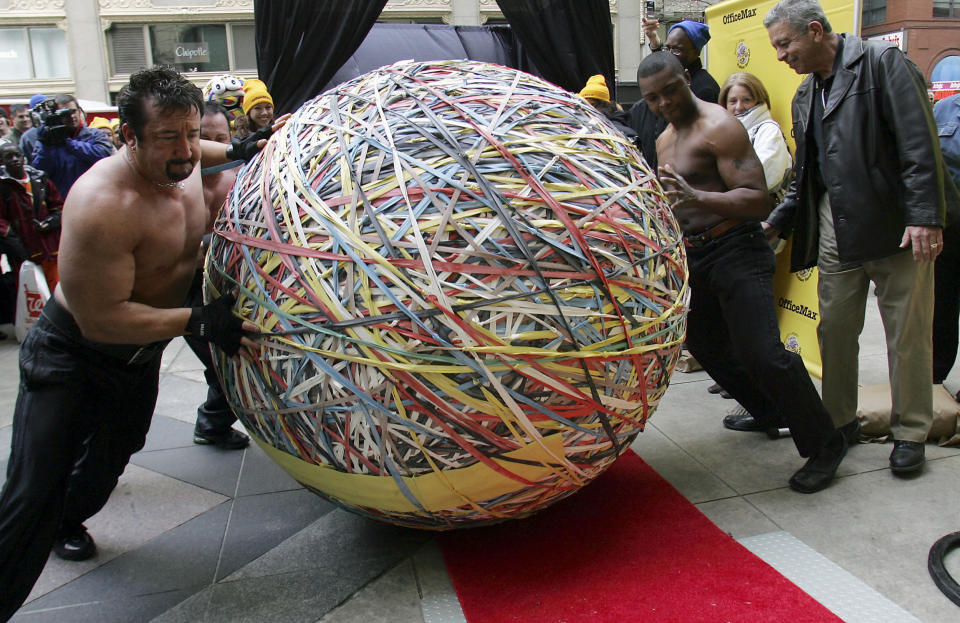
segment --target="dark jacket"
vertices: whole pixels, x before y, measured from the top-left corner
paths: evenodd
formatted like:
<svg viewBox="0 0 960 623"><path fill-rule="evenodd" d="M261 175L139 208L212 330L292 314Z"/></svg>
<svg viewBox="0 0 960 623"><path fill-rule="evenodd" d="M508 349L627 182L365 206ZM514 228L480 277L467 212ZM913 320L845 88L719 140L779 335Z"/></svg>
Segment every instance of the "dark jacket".
<svg viewBox="0 0 960 623"><path fill-rule="evenodd" d="M626 111L620 110L606 115L607 118L615 128L625 135L630 140L636 143L637 141L637 134L629 124L630 120Z"/></svg>
<svg viewBox="0 0 960 623"><path fill-rule="evenodd" d="M35 223L43 221L52 215L59 215L62 209L63 201L57 189L44 173L28 166L24 167L30 182L31 191L29 195L21 183L9 176L4 167L0 166L0 237L9 241L19 240L26 252L23 258L13 257L9 258L12 264L19 264L22 259L29 259L36 262L56 260L60 237L59 225L47 232L39 232ZM4 252L9 253L9 249L4 248Z"/></svg>
<svg viewBox="0 0 960 623"><path fill-rule="evenodd" d="M960 93L938 101L934 107L934 115L937 125L940 144L945 164L950 172L956 185L960 189Z"/></svg>
<svg viewBox="0 0 960 623"><path fill-rule="evenodd" d="M849 267L904 251L899 246L906 226L943 226L948 202L960 211L960 201L952 184L945 186L945 171L923 76L915 65L897 48L886 42L864 40L845 33L841 61L827 99L822 120L824 148L828 161L821 167L832 210L840 262ZM815 86L812 73L801 83L793 99L793 134L797 145L793 181L783 201L766 220L774 227L793 234L791 272L816 266L819 240L818 195L807 145Z"/></svg>
<svg viewBox="0 0 960 623"><path fill-rule="evenodd" d="M667 128L668 122L652 113L643 98L634 104L630 110L630 125L636 132L638 137L637 144L647 162L655 173L657 167L656 140L662 132ZM717 103L720 89L713 77L703 67L699 59L687 69L690 75L690 88L694 95L700 99L712 103Z"/></svg>
<svg viewBox="0 0 960 623"><path fill-rule="evenodd" d="M63 197L66 197L74 182L97 161L111 155L114 149L109 139L101 131L83 126L74 137L65 139L62 144L44 144L38 140L32 161L30 163L33 167L46 172L53 181Z"/></svg>

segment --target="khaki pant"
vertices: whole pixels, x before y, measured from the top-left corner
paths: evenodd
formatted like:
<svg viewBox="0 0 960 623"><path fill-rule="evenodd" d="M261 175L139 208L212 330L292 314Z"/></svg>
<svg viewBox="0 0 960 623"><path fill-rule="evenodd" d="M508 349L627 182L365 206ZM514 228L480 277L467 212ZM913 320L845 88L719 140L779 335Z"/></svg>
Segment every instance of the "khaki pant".
<svg viewBox="0 0 960 623"><path fill-rule="evenodd" d="M888 365L892 395L891 431L895 439L919 442L925 441L932 422L932 362L933 262L916 262L909 250L852 268L840 269L828 199L825 194L820 205L820 234L819 277L820 321L818 333L822 364L822 395L824 404L838 427L854 421L857 409L859 337L864 325L865 308L870 282L874 283L887 343Z"/></svg>

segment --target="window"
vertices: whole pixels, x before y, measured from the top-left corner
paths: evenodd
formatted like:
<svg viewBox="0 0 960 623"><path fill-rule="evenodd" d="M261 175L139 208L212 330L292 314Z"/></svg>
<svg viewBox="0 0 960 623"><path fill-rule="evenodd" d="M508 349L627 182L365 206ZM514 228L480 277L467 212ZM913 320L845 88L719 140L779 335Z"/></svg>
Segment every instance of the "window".
<svg viewBox="0 0 960 623"><path fill-rule="evenodd" d="M930 82L935 82L960 81L960 56L956 55L952 55L944 58L939 61L934 68L931 74Z"/></svg>
<svg viewBox="0 0 960 623"><path fill-rule="evenodd" d="M172 65L182 72L213 71L230 71L226 40L226 25L161 24L149 26L150 46L153 63Z"/></svg>
<svg viewBox="0 0 960 623"><path fill-rule="evenodd" d="M867 26L884 23L886 20L886 0L864 0L862 12L862 25Z"/></svg>
<svg viewBox="0 0 960 623"><path fill-rule="evenodd" d="M21 27L19 28L0 28L0 75L4 79L37 79L70 78L70 71L64 32L55 27Z"/></svg>
<svg viewBox="0 0 960 623"><path fill-rule="evenodd" d="M948 18L960 18L960 0L933 0L933 17Z"/></svg>
<svg viewBox="0 0 960 623"><path fill-rule="evenodd" d="M206 24L200 23L159 23L155 24L132 24L114 25L108 33L108 41L111 52L112 71L114 75L130 73L144 67L159 63L170 64L182 72L225 72L256 69L256 58L253 23Z"/></svg>

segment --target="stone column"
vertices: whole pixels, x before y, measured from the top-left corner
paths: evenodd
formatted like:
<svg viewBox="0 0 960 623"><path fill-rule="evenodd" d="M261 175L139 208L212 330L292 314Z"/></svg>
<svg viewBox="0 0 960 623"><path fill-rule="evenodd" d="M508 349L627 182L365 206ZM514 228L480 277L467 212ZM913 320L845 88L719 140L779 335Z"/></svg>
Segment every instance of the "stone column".
<svg viewBox="0 0 960 623"><path fill-rule="evenodd" d="M618 78L620 83L635 83L637 68L642 58L642 51L641 46L646 43L641 41L642 36L641 19L643 15L643 0L619 0L617 6L617 38L615 42L618 52Z"/></svg>
<svg viewBox="0 0 960 623"><path fill-rule="evenodd" d="M458 25L480 25L480 19L479 2L476 0L452 0L451 24Z"/></svg>
<svg viewBox="0 0 960 623"><path fill-rule="evenodd" d="M109 92L106 79L108 73L106 65L105 44L105 37L100 23L97 0L69 0L65 5L66 22L68 26L67 41L76 88L74 95L78 98L105 102L109 103Z"/></svg>

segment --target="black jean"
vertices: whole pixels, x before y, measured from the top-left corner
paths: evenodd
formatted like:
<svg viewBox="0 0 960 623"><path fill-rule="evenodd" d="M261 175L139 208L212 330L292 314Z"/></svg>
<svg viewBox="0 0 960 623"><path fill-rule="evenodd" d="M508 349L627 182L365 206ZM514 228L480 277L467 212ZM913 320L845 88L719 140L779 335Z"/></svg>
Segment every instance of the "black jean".
<svg viewBox="0 0 960 623"><path fill-rule="evenodd" d="M750 222L739 226L699 248L687 248L691 293L686 342L687 347L706 372L726 390L758 421L770 427L787 424L801 457L814 455L836 431L800 356L785 349L781 341L776 315L772 282L775 269L775 258L757 222Z"/></svg>
<svg viewBox="0 0 960 623"><path fill-rule="evenodd" d="M228 432L237 418L230 408L214 366L209 342L203 341L187 335L185 341L204 366L204 374L208 387L206 401L198 408L194 434L214 436L221 436ZM188 296L188 306L199 306L203 304L202 295L202 271L197 271Z"/></svg>
<svg viewBox="0 0 960 623"><path fill-rule="evenodd" d="M163 344L150 345L132 363L128 363L139 346L98 345L83 339L78 328L62 321L70 315L51 298L41 316L27 334L19 352L20 382L13 423L13 435L6 482L0 497L0 622L9 619L25 600L43 568L61 526L77 526L103 508L132 454L143 447L156 402ZM51 306L58 308L60 314L49 313ZM59 315L58 325L50 318Z"/></svg>
<svg viewBox="0 0 960 623"><path fill-rule="evenodd" d="M960 338L958 323L960 319L960 222L944 229L943 236L944 248L935 263L935 296L933 323L933 380L935 384L942 383L951 370L956 360Z"/></svg>

